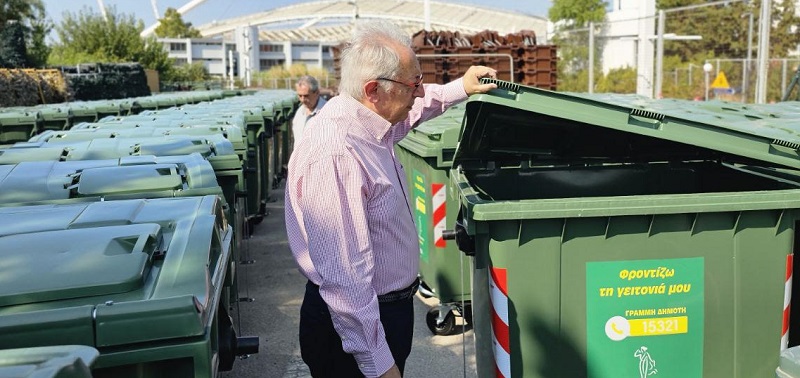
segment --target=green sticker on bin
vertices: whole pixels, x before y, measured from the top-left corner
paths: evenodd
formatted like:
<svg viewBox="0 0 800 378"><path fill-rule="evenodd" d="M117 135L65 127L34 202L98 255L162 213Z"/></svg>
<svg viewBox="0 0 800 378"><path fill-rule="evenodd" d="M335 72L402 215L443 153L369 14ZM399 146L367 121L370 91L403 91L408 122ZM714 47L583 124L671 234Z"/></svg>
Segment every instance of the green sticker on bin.
<svg viewBox="0 0 800 378"><path fill-rule="evenodd" d="M428 251L429 247L428 232L429 228L428 205L425 176L414 168L413 172L413 201L415 221L417 229L420 247L420 257L422 261L427 262L429 261Z"/></svg>
<svg viewBox="0 0 800 378"><path fill-rule="evenodd" d="M586 267L587 297L587 362L589 377L632 377L637 378L656 377L702 377L703 354L704 300L704 258L694 258L597 262L589 262Z"/></svg>

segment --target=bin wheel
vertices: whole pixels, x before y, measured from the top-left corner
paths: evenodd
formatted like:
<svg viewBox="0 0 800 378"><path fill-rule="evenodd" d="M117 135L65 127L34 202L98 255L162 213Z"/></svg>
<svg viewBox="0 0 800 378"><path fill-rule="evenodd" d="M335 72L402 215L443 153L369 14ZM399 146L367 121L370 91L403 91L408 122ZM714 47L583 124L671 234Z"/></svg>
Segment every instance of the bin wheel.
<svg viewBox="0 0 800 378"><path fill-rule="evenodd" d="M449 310L441 325L437 325L437 319L440 312L440 308L433 308L428 311L426 318L426 323L429 329L433 334L438 335L449 335L454 330L455 326L455 318L452 312Z"/></svg>

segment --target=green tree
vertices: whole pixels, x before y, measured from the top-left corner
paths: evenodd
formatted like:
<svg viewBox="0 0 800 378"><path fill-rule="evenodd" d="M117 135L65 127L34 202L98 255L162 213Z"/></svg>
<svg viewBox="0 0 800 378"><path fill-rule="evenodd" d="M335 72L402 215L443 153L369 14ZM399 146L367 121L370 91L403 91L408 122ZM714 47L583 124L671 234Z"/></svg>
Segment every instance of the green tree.
<svg viewBox="0 0 800 378"><path fill-rule="evenodd" d="M605 75L600 78L594 90L598 92L623 93L636 93L637 75L637 68L629 67L624 68L612 69Z"/></svg>
<svg viewBox="0 0 800 378"><path fill-rule="evenodd" d="M45 63L49 51L44 39L51 29L51 24L46 18L45 8L42 0L0 0L0 34L7 27L13 28L3 35L9 36L14 35L14 43L19 43L18 31L14 29L21 28L24 48L14 48L14 50L25 50L25 58L16 62L25 62L19 67L41 66ZM4 37L3 41L7 52L11 42Z"/></svg>
<svg viewBox="0 0 800 378"><path fill-rule="evenodd" d="M198 38L202 37L199 31L193 27L191 23L184 22L180 13L175 8L167 8L163 18L159 19L160 24L154 31L157 36L161 38Z"/></svg>
<svg viewBox="0 0 800 378"><path fill-rule="evenodd" d="M145 68L158 70L160 74L165 74L170 70L172 63L162 45L153 38L145 40L139 36L144 27L143 21L134 19L133 15L125 15L117 14L115 8L111 7L106 9L107 19L86 6L76 14L65 12L62 23L55 28L61 42L54 46L50 58L50 63L57 65L72 65L84 62L139 62Z"/></svg>
<svg viewBox="0 0 800 378"><path fill-rule="evenodd" d="M554 44L559 46L558 79L558 89L566 91L586 91L587 87L589 55L589 29L590 23L602 23L605 19L607 3L601 0L553 0L553 4L548 13L550 20L556 24L556 33L552 40ZM596 38L594 52L595 60L594 70L598 73L601 66L601 52L603 48L601 40ZM595 26L595 32L598 36L602 30L600 27Z"/></svg>
<svg viewBox="0 0 800 378"><path fill-rule="evenodd" d="M671 67L665 63L665 76L670 72L693 63L702 65L706 60L721 59L719 70L725 73L732 86L739 87L747 79L751 99L755 82L755 65L751 61L750 72L747 78L742 78L742 67L740 63L725 62L724 59L741 59L747 56L749 24L749 15L753 15L752 39L753 59L757 58L758 30L761 0L746 1L682 10L675 10L681 7L705 4L706 0L657 0L657 8L667 10L666 17L665 32L681 35L700 35L703 39L696 41L672 41L664 44L664 60L672 57L677 59L677 63ZM800 24L800 19L795 14L795 1L773 1L771 14L770 47L770 58L784 58L800 44L800 35L794 31ZM664 96L681 98L704 96L703 81L700 75L701 80L694 80L693 86L683 85L674 86L669 90L664 88ZM770 100L776 97L772 94L781 92L780 84L770 79L768 90ZM778 75L770 74L770 78ZM771 72L781 72L777 69Z"/></svg>
<svg viewBox="0 0 800 378"><path fill-rule="evenodd" d="M4 28L0 30L0 67L9 68L22 68L28 66L26 46L24 36L24 28L21 23L12 20L7 22Z"/></svg>

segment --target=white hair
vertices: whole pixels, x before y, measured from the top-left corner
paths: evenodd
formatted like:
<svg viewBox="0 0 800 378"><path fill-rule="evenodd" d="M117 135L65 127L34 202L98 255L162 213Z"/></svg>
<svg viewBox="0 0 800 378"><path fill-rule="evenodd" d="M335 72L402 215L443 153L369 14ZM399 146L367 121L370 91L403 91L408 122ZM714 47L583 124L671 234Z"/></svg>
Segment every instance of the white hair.
<svg viewBox="0 0 800 378"><path fill-rule="evenodd" d="M395 46L399 45L411 48L412 41L410 36L395 25L385 21L380 22L372 21L358 24L351 39L343 50L341 57L341 76L339 86L339 92L360 100L364 98L363 86L367 81L382 77L392 78L401 68L400 54Z"/></svg>

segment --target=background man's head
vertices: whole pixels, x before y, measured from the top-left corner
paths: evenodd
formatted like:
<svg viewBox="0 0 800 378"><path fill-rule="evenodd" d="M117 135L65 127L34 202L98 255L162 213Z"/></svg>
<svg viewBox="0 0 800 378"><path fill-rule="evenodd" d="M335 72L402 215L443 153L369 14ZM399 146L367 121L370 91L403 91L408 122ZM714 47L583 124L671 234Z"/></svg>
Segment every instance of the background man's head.
<svg viewBox="0 0 800 378"><path fill-rule="evenodd" d="M300 77L295 86L298 97L301 103L310 110L312 110L316 107L320 94L318 81L314 77L307 75Z"/></svg>

